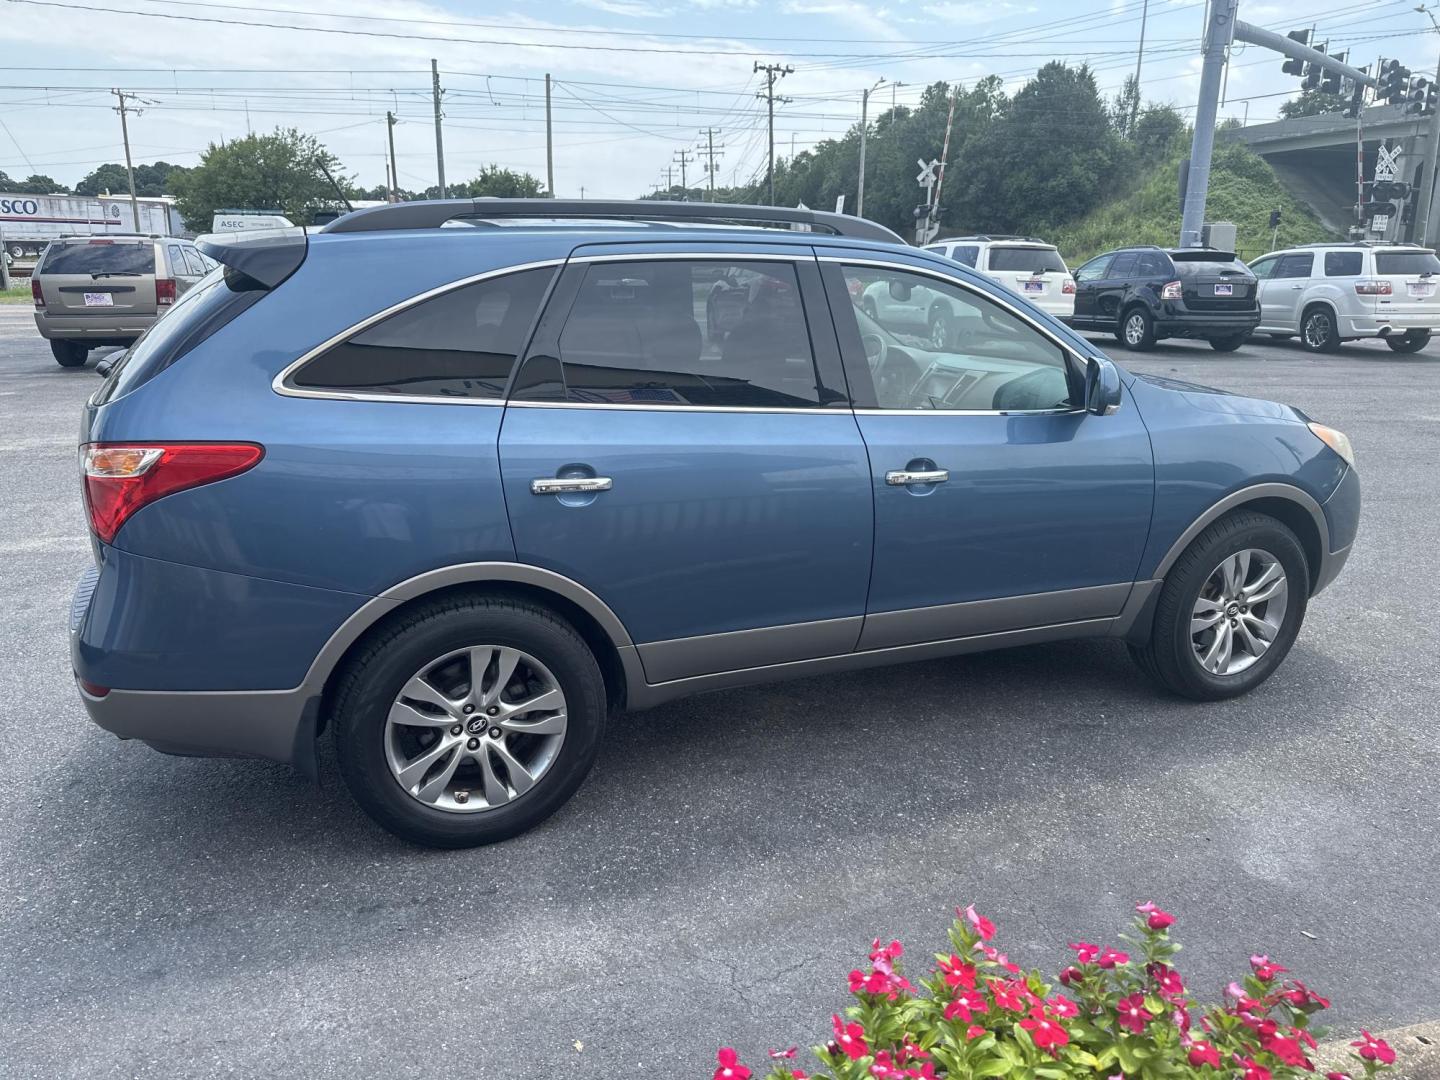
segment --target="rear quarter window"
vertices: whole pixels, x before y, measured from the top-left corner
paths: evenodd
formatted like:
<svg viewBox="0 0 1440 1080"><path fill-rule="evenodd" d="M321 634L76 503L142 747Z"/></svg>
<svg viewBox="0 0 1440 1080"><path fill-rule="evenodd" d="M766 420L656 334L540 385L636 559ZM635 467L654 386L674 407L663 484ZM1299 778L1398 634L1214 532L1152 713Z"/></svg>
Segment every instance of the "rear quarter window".
<svg viewBox="0 0 1440 1080"><path fill-rule="evenodd" d="M155 272L154 246L149 243L117 243L113 241L89 241L82 243L51 245L39 272L43 274L128 274L147 275Z"/></svg>
<svg viewBox="0 0 1440 1080"><path fill-rule="evenodd" d="M1376 252L1375 257L1377 275L1415 275L1440 272L1440 259L1432 252Z"/></svg>
<svg viewBox="0 0 1440 1080"><path fill-rule="evenodd" d="M1328 277L1343 276L1358 276L1362 271L1363 253L1359 251L1331 251L1324 254L1324 275Z"/></svg>

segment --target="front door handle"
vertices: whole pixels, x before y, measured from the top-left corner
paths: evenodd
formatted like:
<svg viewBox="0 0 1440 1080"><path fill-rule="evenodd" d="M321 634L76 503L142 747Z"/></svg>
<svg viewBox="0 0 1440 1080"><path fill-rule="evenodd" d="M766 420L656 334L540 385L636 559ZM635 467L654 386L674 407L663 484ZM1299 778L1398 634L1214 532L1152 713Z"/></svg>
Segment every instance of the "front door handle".
<svg viewBox="0 0 1440 1080"><path fill-rule="evenodd" d="M907 486L921 484L933 484L946 482L949 478L949 470L941 469L929 470L894 470L886 472L885 479L887 484L893 486Z"/></svg>
<svg viewBox="0 0 1440 1080"><path fill-rule="evenodd" d="M612 479L607 477L554 477L533 479L530 486L533 495L555 495L602 492L612 489Z"/></svg>

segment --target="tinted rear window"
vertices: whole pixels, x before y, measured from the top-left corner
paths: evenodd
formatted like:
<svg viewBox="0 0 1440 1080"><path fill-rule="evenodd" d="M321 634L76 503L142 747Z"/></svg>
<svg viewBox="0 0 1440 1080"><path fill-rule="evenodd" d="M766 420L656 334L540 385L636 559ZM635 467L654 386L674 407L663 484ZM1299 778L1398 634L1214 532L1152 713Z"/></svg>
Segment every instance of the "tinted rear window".
<svg viewBox="0 0 1440 1080"><path fill-rule="evenodd" d="M1234 254L1198 251L1193 252L1170 252L1169 254L1180 277L1214 275L1228 272L1251 276L1248 268Z"/></svg>
<svg viewBox="0 0 1440 1080"><path fill-rule="evenodd" d="M1357 276L1361 273L1363 254L1359 251L1331 251L1324 254L1324 276Z"/></svg>
<svg viewBox="0 0 1440 1080"><path fill-rule="evenodd" d="M95 399L97 404L103 404L136 389L182 357L266 294L260 290L235 291L227 284L223 272L217 269L183 295L175 306L158 319L124 354Z"/></svg>
<svg viewBox="0 0 1440 1080"><path fill-rule="evenodd" d="M1376 272L1381 275L1414 275L1440 272L1440 261L1433 252L1376 252Z"/></svg>
<svg viewBox="0 0 1440 1080"><path fill-rule="evenodd" d="M95 274L100 273L149 275L155 272L154 247L149 243L86 242L74 244L51 245L40 272L46 274Z"/></svg>
<svg viewBox="0 0 1440 1080"><path fill-rule="evenodd" d="M999 271L1068 272L1065 264L1056 249L1039 247L1029 248L1025 247L998 246L990 248L988 260L989 269Z"/></svg>

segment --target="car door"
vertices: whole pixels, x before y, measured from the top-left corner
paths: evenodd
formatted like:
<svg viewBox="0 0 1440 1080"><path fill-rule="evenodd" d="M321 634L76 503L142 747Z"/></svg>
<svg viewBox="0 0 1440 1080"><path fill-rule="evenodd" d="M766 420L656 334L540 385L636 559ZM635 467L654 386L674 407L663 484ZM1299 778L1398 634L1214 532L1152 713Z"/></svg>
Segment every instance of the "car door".
<svg viewBox="0 0 1440 1080"><path fill-rule="evenodd" d="M862 650L1064 624L1068 633L1104 632L1130 596L1153 510L1153 462L1148 435L1137 410L1127 400L1113 415L1091 415L1078 407L1084 384L1076 357L1054 332L995 293L896 257L879 262L874 251L822 256L824 274L861 430L870 454L875 508L874 557ZM950 345L937 352L926 340L893 335L867 321L848 299L847 280L876 273L941 292L956 309L969 309Z"/></svg>
<svg viewBox="0 0 1440 1080"><path fill-rule="evenodd" d="M1099 286L1103 282L1114 259L1114 253L1107 253L1090 260L1075 271L1076 291L1074 312L1071 321L1078 326L1089 326L1096 317Z"/></svg>
<svg viewBox="0 0 1440 1080"><path fill-rule="evenodd" d="M701 252L601 244L576 250L548 304L510 395L500 442L503 481L518 558L568 576L603 599L625 623L651 683L851 651L859 636L869 572L873 525L868 459L845 391L837 347L813 254L808 248L708 245ZM705 328L704 299L712 282L741 272L754 280L734 327L714 334Z"/></svg>
<svg viewBox="0 0 1440 1080"><path fill-rule="evenodd" d="M1139 253L1132 251L1124 251L1117 253L1103 280L1097 283L1093 326L1102 329L1112 329L1118 326L1121 309L1127 297L1130 286L1135 278L1139 261Z"/></svg>
<svg viewBox="0 0 1440 1080"><path fill-rule="evenodd" d="M1257 301L1261 310L1260 329L1275 329L1273 305L1273 295L1267 291L1267 285L1278 264L1279 256L1267 256L1256 260L1248 265L1257 280Z"/></svg>
<svg viewBox="0 0 1440 1080"><path fill-rule="evenodd" d="M1292 331L1298 331L1300 311L1312 274L1314 257L1313 252L1300 252L1280 256L1273 272L1261 285L1262 322L1266 325Z"/></svg>

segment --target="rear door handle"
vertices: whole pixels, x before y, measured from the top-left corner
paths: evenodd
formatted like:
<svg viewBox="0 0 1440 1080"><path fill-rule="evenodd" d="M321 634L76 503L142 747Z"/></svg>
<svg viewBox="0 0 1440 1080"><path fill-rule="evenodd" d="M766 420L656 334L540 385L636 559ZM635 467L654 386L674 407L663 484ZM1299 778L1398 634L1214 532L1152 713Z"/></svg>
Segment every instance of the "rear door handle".
<svg viewBox="0 0 1440 1080"><path fill-rule="evenodd" d="M907 486L919 484L931 484L947 482L949 478L949 470L939 469L932 470L898 470L888 471L885 475L886 484L893 486Z"/></svg>
<svg viewBox="0 0 1440 1080"><path fill-rule="evenodd" d="M555 495L579 493L590 493L607 491L612 488L612 479L607 477L579 477L557 478L539 478L532 480L530 487L533 495Z"/></svg>

